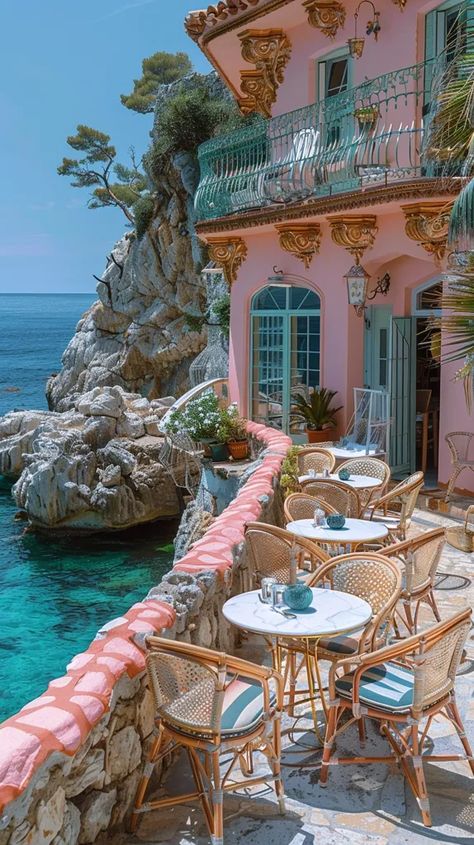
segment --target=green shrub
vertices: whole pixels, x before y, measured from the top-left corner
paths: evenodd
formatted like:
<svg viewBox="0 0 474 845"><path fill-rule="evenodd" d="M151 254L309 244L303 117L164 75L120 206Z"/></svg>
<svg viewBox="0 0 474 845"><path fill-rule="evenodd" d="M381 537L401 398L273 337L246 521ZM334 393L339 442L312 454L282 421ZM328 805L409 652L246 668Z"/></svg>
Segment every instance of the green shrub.
<svg viewBox="0 0 474 845"><path fill-rule="evenodd" d="M167 101L160 112L158 119L158 137L155 143L156 152L161 155L181 151L195 151L199 145L220 131L226 131L235 123L237 108L234 103L226 99L217 99L211 96L208 90L202 85L198 85L192 90L179 92L171 99Z"/></svg>
<svg viewBox="0 0 474 845"><path fill-rule="evenodd" d="M135 228L137 239L141 239L146 232L153 218L155 202L151 194L147 194L137 200L133 207L133 211L135 220Z"/></svg>
<svg viewBox="0 0 474 845"><path fill-rule="evenodd" d="M219 325L223 335L227 338L229 337L230 321L230 297L227 293L219 299L212 305L212 309L219 321Z"/></svg>

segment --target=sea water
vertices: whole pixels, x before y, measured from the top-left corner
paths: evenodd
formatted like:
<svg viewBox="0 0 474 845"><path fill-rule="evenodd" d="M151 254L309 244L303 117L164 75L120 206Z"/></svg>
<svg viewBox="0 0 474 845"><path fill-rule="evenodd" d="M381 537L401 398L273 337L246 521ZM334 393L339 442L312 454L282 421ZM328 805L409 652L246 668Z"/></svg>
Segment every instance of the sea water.
<svg viewBox="0 0 474 845"><path fill-rule="evenodd" d="M125 611L136 601L140 600L170 567L172 552L170 542L176 530L175 523L158 523L119 533L70 538L27 531L24 523L15 519L17 508L11 496L11 483L0 477L0 720L12 715L23 705L40 694L52 678L61 676L73 655L87 648L100 626ZM0 295L0 415L16 409L47 407L44 392L45 383L50 374L59 371L61 356L81 315L94 300L94 295Z"/></svg>

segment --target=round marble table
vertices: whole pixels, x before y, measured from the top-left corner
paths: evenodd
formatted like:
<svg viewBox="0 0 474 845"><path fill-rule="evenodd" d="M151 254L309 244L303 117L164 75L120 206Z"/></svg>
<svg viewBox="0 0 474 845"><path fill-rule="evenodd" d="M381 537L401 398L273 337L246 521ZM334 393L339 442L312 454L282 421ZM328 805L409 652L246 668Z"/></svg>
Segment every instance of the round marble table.
<svg viewBox="0 0 474 845"><path fill-rule="evenodd" d="M310 607L303 611L291 611L283 604L280 609L293 613L292 617L286 617L272 606L261 601L260 590L242 593L230 598L224 605L222 611L224 616L230 623L243 630L262 635L271 644L274 666L282 672L282 652L286 651L285 641L300 640L308 681L308 690L315 733L321 742L323 741L318 724L318 719L315 705L316 691L313 674L314 667L321 701L325 715L327 715L327 705L325 701L317 657L317 643L320 638L349 633L359 630L372 618L372 607L364 600L349 593L312 587L313 598ZM295 703L296 673L293 674L290 663L290 671L284 671L290 687L286 694L289 698L288 708L292 714Z"/></svg>
<svg viewBox="0 0 474 845"><path fill-rule="evenodd" d="M389 532L385 524L362 519L346 518L344 528L335 530L325 526L315 526L312 519L302 519L290 522L286 526L286 530L296 535L321 543L342 545L351 547L363 543L368 543L385 539Z"/></svg>
<svg viewBox="0 0 474 845"><path fill-rule="evenodd" d="M345 484L355 489L371 489L379 487L383 484L382 480L376 478L371 476L361 475L351 475L349 479L347 480L340 479L336 472L326 477L326 480L333 480L337 482ZM299 477L299 482L324 480L324 475L312 476L307 474Z"/></svg>

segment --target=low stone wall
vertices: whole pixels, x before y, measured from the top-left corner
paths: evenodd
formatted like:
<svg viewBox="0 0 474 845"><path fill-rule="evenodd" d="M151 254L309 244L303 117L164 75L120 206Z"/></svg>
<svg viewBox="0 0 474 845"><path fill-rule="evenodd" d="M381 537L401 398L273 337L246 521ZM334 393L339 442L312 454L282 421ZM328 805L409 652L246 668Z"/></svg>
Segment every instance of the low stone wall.
<svg viewBox="0 0 474 845"><path fill-rule="evenodd" d="M245 563L245 523L258 519L278 524L282 521L278 479L281 463L292 441L281 433L250 422L247 427L259 454L251 472L232 503L217 517L206 533L149 594L145 600L134 605L127 613L105 625L87 650L73 658L64 677L51 681L45 693L0 726L0 845L70 845L95 842L102 832L119 826L132 805L144 757L151 741L154 722L154 709L146 678L143 639L150 632L225 650L231 646L231 636L220 609L229 595L240 588L240 572Z"/></svg>

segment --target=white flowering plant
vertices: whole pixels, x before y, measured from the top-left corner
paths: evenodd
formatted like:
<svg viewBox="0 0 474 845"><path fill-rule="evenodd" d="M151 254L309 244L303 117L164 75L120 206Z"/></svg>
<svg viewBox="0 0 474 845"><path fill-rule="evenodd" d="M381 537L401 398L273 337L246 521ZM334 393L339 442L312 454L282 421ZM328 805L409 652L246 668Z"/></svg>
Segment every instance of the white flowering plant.
<svg viewBox="0 0 474 845"><path fill-rule="evenodd" d="M172 412L166 426L166 430L171 433L180 433L185 432L196 442L204 440L219 440L219 436L225 411L220 408L218 398L214 392L210 391L190 401L184 409Z"/></svg>

